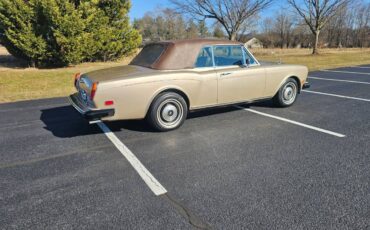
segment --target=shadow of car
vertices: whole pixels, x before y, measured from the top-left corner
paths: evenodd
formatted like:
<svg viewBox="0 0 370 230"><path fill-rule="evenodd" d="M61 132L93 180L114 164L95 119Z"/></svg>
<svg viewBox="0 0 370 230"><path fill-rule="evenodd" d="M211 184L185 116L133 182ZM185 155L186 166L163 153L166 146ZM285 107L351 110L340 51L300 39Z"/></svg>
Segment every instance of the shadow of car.
<svg viewBox="0 0 370 230"><path fill-rule="evenodd" d="M58 107L46 109L41 110L41 114L40 119L45 125L44 129L50 131L54 136L62 138L73 138L71 137L90 135L97 134L102 132L98 126L89 124L72 106L62 106ZM114 132L119 132L122 130L127 130L139 132L159 132L150 127L145 120L125 120L123 121L116 121L106 122L109 126L110 129ZM233 107L222 107L210 109L197 111L189 113L188 120L230 112L234 111L239 109Z"/></svg>

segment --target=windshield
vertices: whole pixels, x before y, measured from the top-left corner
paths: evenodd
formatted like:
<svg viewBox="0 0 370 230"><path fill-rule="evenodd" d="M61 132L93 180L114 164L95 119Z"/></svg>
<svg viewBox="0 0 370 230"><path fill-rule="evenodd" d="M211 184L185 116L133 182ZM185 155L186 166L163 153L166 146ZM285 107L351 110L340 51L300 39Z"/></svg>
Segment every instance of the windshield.
<svg viewBox="0 0 370 230"><path fill-rule="evenodd" d="M166 45L164 44L148 44L150 45L146 45L136 57L131 61L130 65L136 65L150 68L158 59L165 50L166 49Z"/></svg>

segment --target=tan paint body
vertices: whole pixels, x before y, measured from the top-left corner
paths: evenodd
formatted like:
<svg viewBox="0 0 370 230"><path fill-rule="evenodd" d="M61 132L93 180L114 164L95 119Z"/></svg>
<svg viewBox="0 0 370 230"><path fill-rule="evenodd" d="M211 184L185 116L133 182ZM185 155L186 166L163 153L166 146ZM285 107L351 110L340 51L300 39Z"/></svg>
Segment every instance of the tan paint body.
<svg viewBox="0 0 370 230"><path fill-rule="evenodd" d="M92 82L98 82L97 90L93 101L89 107L92 110L115 108L115 116L102 118L105 120L114 120L141 119L145 117L149 109L151 104L157 95L166 90L175 90L180 91L186 96L189 103L189 109L192 110L223 105L255 101L255 100L272 98L277 92L283 83L290 77L294 77L299 80L300 88L306 82L308 71L307 67L296 65L268 64L259 64L247 67L236 66L220 67L194 68L170 70L162 70L130 65L111 68L91 72L82 75L82 78L86 77ZM104 105L107 100L113 100L115 104L108 106Z"/></svg>
<svg viewBox="0 0 370 230"><path fill-rule="evenodd" d="M238 66L234 67L222 68L218 67L202 68L187 70L154 70L147 68L136 66L129 66L115 67L113 72L113 69L100 70L98 75L87 73L90 79L99 82L97 91L94 100L95 106L91 109L100 109L115 108L115 116L105 118L105 120L138 119L144 118L154 98L160 93L166 90L178 90L184 93L188 98L191 110L241 102L245 102L268 98L272 98L286 79L293 76L299 78L301 86L306 80L308 71L306 67L302 66L284 65L277 65L265 66L244 67L244 68ZM104 102L108 100L114 100L114 105L105 107ZM232 74L221 76L224 72ZM110 76L105 79L104 76Z"/></svg>

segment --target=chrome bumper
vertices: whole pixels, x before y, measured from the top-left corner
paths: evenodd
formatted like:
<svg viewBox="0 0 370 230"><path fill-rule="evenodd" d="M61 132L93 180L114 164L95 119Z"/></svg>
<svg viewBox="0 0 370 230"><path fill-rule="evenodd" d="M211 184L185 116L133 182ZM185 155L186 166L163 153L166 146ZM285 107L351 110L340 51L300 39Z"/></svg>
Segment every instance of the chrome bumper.
<svg viewBox="0 0 370 230"><path fill-rule="evenodd" d="M92 109L88 107L81 102L79 96L78 98L78 93L74 93L76 94L73 94L68 97L69 101L74 108L86 119L89 121L94 121L99 120L105 117L107 117L114 116L115 110L113 109L104 109L100 110L96 109Z"/></svg>
<svg viewBox="0 0 370 230"><path fill-rule="evenodd" d="M309 86L311 86L309 82L305 82L302 87L302 89L306 89L311 87Z"/></svg>

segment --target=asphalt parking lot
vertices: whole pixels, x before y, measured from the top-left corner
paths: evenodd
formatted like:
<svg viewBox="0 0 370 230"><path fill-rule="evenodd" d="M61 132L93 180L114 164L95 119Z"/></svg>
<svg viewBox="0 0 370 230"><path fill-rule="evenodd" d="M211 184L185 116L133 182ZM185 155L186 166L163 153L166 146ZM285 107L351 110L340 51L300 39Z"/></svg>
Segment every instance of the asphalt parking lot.
<svg viewBox="0 0 370 230"><path fill-rule="evenodd" d="M4 104L0 104L0 229L195 229L370 229L370 65L313 72L310 73L311 88L301 94L295 105L289 108L275 108L268 102L216 109L192 113L180 129L165 133L152 132L143 121L127 121L88 125L68 103L65 98L39 100Z"/></svg>

